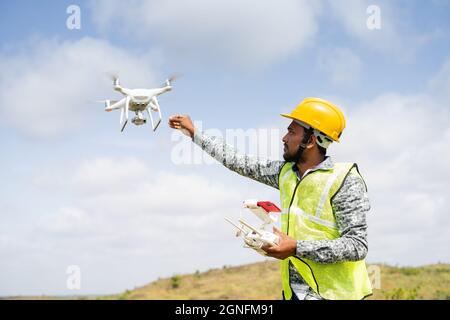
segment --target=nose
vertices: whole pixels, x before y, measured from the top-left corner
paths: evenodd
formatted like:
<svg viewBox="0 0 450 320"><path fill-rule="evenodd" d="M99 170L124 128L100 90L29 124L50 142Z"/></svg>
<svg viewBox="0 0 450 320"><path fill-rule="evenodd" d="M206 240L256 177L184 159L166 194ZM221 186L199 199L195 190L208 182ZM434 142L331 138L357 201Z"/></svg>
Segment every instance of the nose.
<svg viewBox="0 0 450 320"><path fill-rule="evenodd" d="M287 133L284 137L283 135L282 141L283 143L287 143Z"/></svg>

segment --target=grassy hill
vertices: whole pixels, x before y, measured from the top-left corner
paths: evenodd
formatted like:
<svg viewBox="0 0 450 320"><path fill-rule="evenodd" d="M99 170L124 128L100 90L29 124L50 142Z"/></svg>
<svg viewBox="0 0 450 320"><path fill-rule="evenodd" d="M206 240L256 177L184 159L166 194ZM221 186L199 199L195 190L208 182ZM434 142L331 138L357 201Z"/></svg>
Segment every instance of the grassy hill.
<svg viewBox="0 0 450 320"><path fill-rule="evenodd" d="M152 282L144 286L118 294L109 296L73 297L64 296L56 297L45 296L27 297L10 297L9 299L142 299L271 299L280 299L281 288L279 270L279 264L276 260L233 267L225 266L219 269L212 269L205 272L197 272L193 274L177 275ZM441 299L450 300L450 264L438 264L419 267L394 267L381 264L377 264L381 277L380 289L374 289L374 295L367 299Z"/></svg>
<svg viewBox="0 0 450 320"><path fill-rule="evenodd" d="M158 280L141 287L116 295L104 297L106 299L280 299L281 286L279 272L279 264L276 260L233 267L224 266L220 269L212 269L206 272L183 275L175 275L170 278ZM395 267L379 264L381 278L380 289L374 289L374 295L368 299L443 299L450 300L450 264L438 264L419 267Z"/></svg>

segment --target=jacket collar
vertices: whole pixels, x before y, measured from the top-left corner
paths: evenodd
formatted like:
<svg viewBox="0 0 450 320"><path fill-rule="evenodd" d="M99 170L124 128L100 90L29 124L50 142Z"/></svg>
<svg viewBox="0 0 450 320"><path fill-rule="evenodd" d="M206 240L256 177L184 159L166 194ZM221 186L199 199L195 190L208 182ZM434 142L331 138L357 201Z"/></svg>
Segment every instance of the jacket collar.
<svg viewBox="0 0 450 320"><path fill-rule="evenodd" d="M292 169L296 175L297 175L298 179L302 179L306 174L319 170L330 170L333 168L334 164L330 156L326 156L324 160L325 161L323 161L314 167L311 168L307 170L306 171L303 175L303 177L300 177L300 175L298 167L294 162L292 168Z"/></svg>

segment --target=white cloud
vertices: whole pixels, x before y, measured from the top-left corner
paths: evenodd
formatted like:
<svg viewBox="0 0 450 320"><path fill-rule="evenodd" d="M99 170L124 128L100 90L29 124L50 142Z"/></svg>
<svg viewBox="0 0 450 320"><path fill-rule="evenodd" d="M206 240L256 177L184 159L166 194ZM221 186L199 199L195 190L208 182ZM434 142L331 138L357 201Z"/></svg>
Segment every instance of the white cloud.
<svg viewBox="0 0 450 320"><path fill-rule="evenodd" d="M413 60L418 51L425 45L441 36L441 32L438 29L430 33L416 34L413 27L406 22L412 20L405 16L406 12L399 4L395 4L387 1L379 1L375 2L368 0L329 1L327 3L329 18L333 19L342 25L348 34L367 47L379 52L384 53L396 58L401 62ZM366 22L373 12L367 12L367 8L372 5L376 5L380 10L380 29L369 29Z"/></svg>
<svg viewBox="0 0 450 320"><path fill-rule="evenodd" d="M233 238L233 228L224 221L225 215L236 219L243 199L239 187L231 189L223 184L195 174L178 175L167 172L157 172L141 159L129 157L109 158L102 157L84 161L70 171L50 165L47 169L35 173L34 184L56 197L65 199L54 212L50 211L51 203L47 204L46 212L35 215L29 220L28 228L18 235L7 232L0 238L0 249L3 258L16 262L23 261L29 265L44 259L46 263L40 274L42 278L49 279L45 292L71 293L65 290L65 279L56 281L55 271L49 272L57 267L62 274L68 265L79 265L86 280L83 292L98 293L100 287L103 292L118 292L133 285L140 285L160 276L169 276L177 272L192 272L198 269L205 270L213 266L244 263L261 259L256 255L244 250L239 240ZM2 280L1 293L12 289L30 293L39 293L35 286L28 286L14 278ZM16 267L12 261L8 266L2 266L2 273L13 274ZM8 250L8 244L14 241L16 250ZM107 268L106 277L99 277ZM117 277L116 281L110 281L111 276ZM131 268L134 274L129 275Z"/></svg>
<svg viewBox="0 0 450 320"><path fill-rule="evenodd" d="M447 245L450 241L450 237L446 230L450 221L444 205L450 201L447 190L449 186L450 172L448 165L450 161L450 117L450 110L427 94L406 96L395 94L385 94L372 101L353 106L348 112L348 126L343 135L341 144L333 147L332 152L339 160L357 162L368 185L372 208L368 216L369 226L369 260L379 262L387 262L393 264L416 264L434 263L441 261L450 261Z"/></svg>
<svg viewBox="0 0 450 320"><path fill-rule="evenodd" d="M55 214L43 216L41 220L41 225L50 233L57 236L68 237L76 237L89 235L89 233L95 232L94 225L92 225L91 217L84 210L74 207L61 207Z"/></svg>
<svg viewBox="0 0 450 320"><path fill-rule="evenodd" d="M139 40L153 46L161 46L167 53L174 54L181 58L186 57L201 63L209 60L222 61L248 67L260 67L280 60L295 53L310 44L317 29L316 17L321 3L295 0L287 0L280 3L264 0L254 0L242 2L237 0L219 1L196 0L192 1L136 1L125 10L122 1L91 1L93 20L100 30L106 31L123 32L129 37Z"/></svg>
<svg viewBox="0 0 450 320"><path fill-rule="evenodd" d="M5 53L0 53L0 67L2 71L0 75L0 112L3 121L24 133L32 136L41 137L54 136L80 127L83 121L86 121L102 111L102 105L92 103L98 99L110 99L119 96L111 90L110 82L105 73L110 71L119 72L126 84L135 85L143 85L151 82L153 78L153 69L149 62L150 55L138 55L111 45L105 41L87 37L76 41L40 40L34 40L13 55Z"/></svg>
<svg viewBox="0 0 450 320"><path fill-rule="evenodd" d="M319 54L317 64L319 69L324 76L323 78L328 80L334 85L346 87L351 87L359 83L362 71L362 63L359 57L351 50L347 48L329 48L327 49L322 49Z"/></svg>
<svg viewBox="0 0 450 320"><path fill-rule="evenodd" d="M161 2L150 0L136 0L124 10L122 2L118 0L90 1L92 19L98 30L104 33L118 33L153 48L161 48L165 55L172 55L191 64L196 63L202 65L209 61L215 61L210 65L233 64L246 68L255 68L267 66L299 53L301 49L316 46L315 40L321 25L324 21L334 23L332 28L341 27L348 34L366 47L397 58L399 62L412 61L421 48L442 36L442 30L438 29L425 33L418 33L416 27L407 24L410 18L402 6L384 0L374 3L368 0L322 1L284 0L282 4L268 0L249 0L244 2L236 0L209 1L205 0L183 1L172 0ZM381 29L370 30L366 25L371 13L366 10L372 5L380 7Z"/></svg>
<svg viewBox="0 0 450 320"><path fill-rule="evenodd" d="M181 175L168 172L153 170L142 160L132 157L123 157L113 158L101 157L83 161L68 174L64 168L53 168L46 170L38 170L33 179L34 183L37 188L48 190L62 190L78 197L80 202L97 209L92 211L108 212L108 215L119 215L126 216L130 212L147 215L147 212L168 212L177 216L200 211L211 210L217 206L225 205L231 199L225 195L235 196L235 193L226 191L225 187L207 180L200 176L188 173ZM180 210L173 208L185 208Z"/></svg>

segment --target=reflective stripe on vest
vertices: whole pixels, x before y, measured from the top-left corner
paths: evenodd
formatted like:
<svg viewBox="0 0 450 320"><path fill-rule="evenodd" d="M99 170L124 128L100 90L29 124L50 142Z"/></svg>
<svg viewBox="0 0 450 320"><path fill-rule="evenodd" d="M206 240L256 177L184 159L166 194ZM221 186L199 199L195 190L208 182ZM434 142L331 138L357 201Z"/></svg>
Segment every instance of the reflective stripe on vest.
<svg viewBox="0 0 450 320"><path fill-rule="evenodd" d="M340 188L346 176L352 171L359 175L356 165L352 163L337 163L329 170L317 170L305 175L300 182L292 169L293 163L286 163L281 170L279 177L279 184L282 208L281 223L282 231L297 240L332 240L340 237L330 200ZM325 299L361 299L372 293L371 285L364 260L333 263L334 264L320 264L308 259L293 256L281 261L281 273L284 295L286 299L291 299L292 295L289 280L289 262L291 262L302 277L315 292Z"/></svg>

